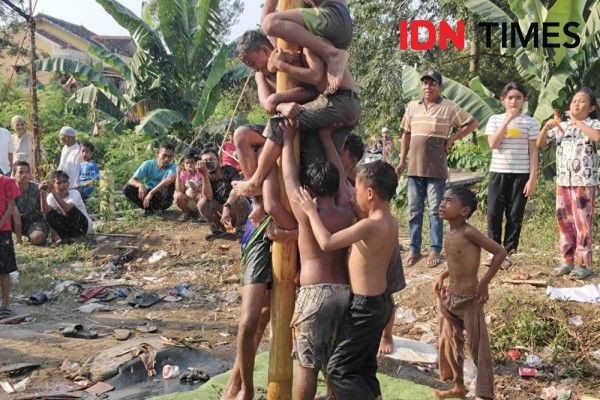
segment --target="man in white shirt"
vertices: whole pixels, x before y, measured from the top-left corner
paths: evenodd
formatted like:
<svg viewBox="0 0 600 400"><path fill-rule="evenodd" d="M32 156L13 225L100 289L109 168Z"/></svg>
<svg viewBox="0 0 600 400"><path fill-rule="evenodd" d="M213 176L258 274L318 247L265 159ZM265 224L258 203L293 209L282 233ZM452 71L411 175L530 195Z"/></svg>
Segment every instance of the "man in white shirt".
<svg viewBox="0 0 600 400"><path fill-rule="evenodd" d="M12 138L10 132L4 128L0 128L0 169L3 175L9 176L11 172L11 168L13 161L12 146Z"/></svg>
<svg viewBox="0 0 600 400"><path fill-rule="evenodd" d="M61 143L64 145L61 153L60 162L57 169L66 173L69 177L69 188L72 188L78 181L80 162L80 147L75 138L76 131L71 127L65 126L61 128L59 135Z"/></svg>

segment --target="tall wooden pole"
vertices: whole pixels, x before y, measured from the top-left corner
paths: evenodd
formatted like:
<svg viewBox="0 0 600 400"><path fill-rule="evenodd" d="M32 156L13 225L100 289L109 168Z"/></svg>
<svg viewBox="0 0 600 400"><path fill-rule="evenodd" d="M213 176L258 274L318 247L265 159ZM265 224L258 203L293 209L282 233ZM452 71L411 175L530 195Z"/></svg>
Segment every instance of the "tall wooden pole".
<svg viewBox="0 0 600 400"><path fill-rule="evenodd" d="M294 307L295 295L295 279L297 264L297 243L293 241L281 242L275 241L272 248L273 280L273 287L271 297L271 336L269 357L268 390L268 400L292 400L292 341L290 325ZM297 86L297 82L290 79L283 72L278 72L276 91L280 92L285 91ZM279 11L303 7L303 0L279 0L278 5ZM290 210L289 201L287 197L281 172L281 168L278 168L278 175L280 190L280 199L282 204ZM277 46L283 49L297 50L297 47L278 38ZM299 158L299 140L297 134L294 145L297 161Z"/></svg>
<svg viewBox="0 0 600 400"><path fill-rule="evenodd" d="M37 75L35 66L36 54L35 31L35 20L33 14L32 0L29 0L29 4L30 14L29 18L30 40L31 63L30 66L30 83L31 107L31 120L33 131L33 147L34 159L33 174L36 179L39 180L41 171L39 169L41 165L41 133L38 114L37 80Z"/></svg>

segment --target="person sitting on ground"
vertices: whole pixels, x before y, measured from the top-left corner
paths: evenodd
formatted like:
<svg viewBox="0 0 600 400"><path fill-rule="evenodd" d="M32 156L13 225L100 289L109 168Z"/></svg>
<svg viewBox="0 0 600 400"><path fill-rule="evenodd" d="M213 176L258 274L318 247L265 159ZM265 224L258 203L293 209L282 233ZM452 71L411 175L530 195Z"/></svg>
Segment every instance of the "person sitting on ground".
<svg viewBox="0 0 600 400"><path fill-rule="evenodd" d="M559 265L554 271L555 276L569 275L571 279L584 280L592 275L594 241L593 237L594 211L600 180L599 168L600 160L597 151L600 140L600 123L597 99L594 91L588 88L582 88L575 93L571 99L567 121L560 121L560 115L556 116L557 120L551 119L545 123L537 139L537 147L547 146L552 141L556 141L556 218L560 234L559 245L561 260Z"/></svg>
<svg viewBox="0 0 600 400"><path fill-rule="evenodd" d="M61 153L60 160L57 170L62 171L68 175L71 189L78 181L81 160L80 155L80 146L75 140L76 132L72 127L65 126L60 129L59 135L60 141L63 145Z"/></svg>
<svg viewBox="0 0 600 400"><path fill-rule="evenodd" d="M466 335L471 356L477 368L477 373L475 393L478 399L494 399L493 370L489 339L483 308L489 297L488 288L490 282L499 269L507 254L506 250L501 245L489 238L467 222L478 206L475 193L463 187L447 189L442 199L439 212L441 217L449 223L449 228L446 234L445 249L447 256L447 266L435 282L434 289L437 299L438 311L441 317L439 331L439 358L440 380L445 381L450 379L455 383L451 389L435 392L436 398L465 398L467 391L464 384L463 372L465 337ZM481 248L493 254L492 262L481 279L477 278L481 259ZM445 279L449 280L448 286L444 286Z"/></svg>
<svg viewBox="0 0 600 400"><path fill-rule="evenodd" d="M33 182L30 169L30 165L25 161L15 161L13 171L13 176L22 194L15 200L16 204L13 215L13 228L15 235L16 243L23 244L22 238L23 234L28 237L31 243L35 245L41 245L45 244L49 234L49 227L41 210L40 195L37 183Z"/></svg>
<svg viewBox="0 0 600 400"><path fill-rule="evenodd" d="M11 218L14 213L15 203L15 199L21 194L14 180L0 174L0 288L1 292L0 315L0 319L9 318L15 314L9 309L9 295L11 284L11 279L10 274L17 271L17 265L11 231Z"/></svg>
<svg viewBox="0 0 600 400"><path fill-rule="evenodd" d="M236 147L232 140L232 132L228 131L226 135L225 141L223 142L221 147L219 151L221 158L221 165L229 165L233 167L240 172L241 168L237 158Z"/></svg>
<svg viewBox="0 0 600 400"><path fill-rule="evenodd" d="M198 169L202 174L203 179L202 184L201 197L197 205L200 213L209 224L211 231L206 237L208 241L224 236L227 229L235 229L236 237L242 238L243 228L250 211L250 204L246 198L237 196L232 190L231 182L236 179L240 179L239 172L230 165L220 166L217 150L211 147L205 147L201 153L201 158Z"/></svg>
<svg viewBox="0 0 600 400"><path fill-rule="evenodd" d="M71 243L82 238L89 233L93 232L92 220L88 214L84 203L79 192L74 189L69 189L69 177L65 172L58 170L50 175L48 182L42 183L39 187L41 205L41 209L44 214L49 226L56 232L59 238L56 244L62 244Z"/></svg>
<svg viewBox="0 0 600 400"><path fill-rule="evenodd" d="M193 215L198 215L197 203L200 202L203 177L201 172L197 169L197 164L200 158L196 149L188 149L184 152L183 159L183 168L177 165L177 175L175 187L175 201L178 207L182 210L182 214L177 220L181 222L186 222Z"/></svg>
<svg viewBox="0 0 600 400"><path fill-rule="evenodd" d="M164 142L159 145L156 159L143 162L130 179L123 190L124 195L133 203L144 210L144 216L147 216L158 210L166 210L172 205L174 197L176 174L176 166L173 161L174 153L174 146L170 143Z"/></svg>
<svg viewBox="0 0 600 400"><path fill-rule="evenodd" d="M13 158L13 162L20 161L26 161L31 167L34 161L33 148L33 135L26 130L26 121L21 115L16 115L11 118L11 126L13 130L12 141L13 149L12 147Z"/></svg>
<svg viewBox="0 0 600 400"><path fill-rule="evenodd" d="M297 44L301 47L306 48L320 57L327 64L326 84L325 93L333 93L343 86L343 77L349 57L347 50L352 40L353 31L351 15L345 0L316 0L309 3L314 7L294 9L267 14L262 21L262 29L269 36L280 38L288 42ZM270 9L275 9L276 0L268 0L264 7Z"/></svg>
<svg viewBox="0 0 600 400"><path fill-rule="evenodd" d="M291 324L294 341L294 356L299 363L295 381L295 399L315 399L318 371L325 371L328 362L336 332L350 299L350 290L348 285L347 258L347 247L341 247L335 251L326 252L319 248L307 217L295 203L291 203L292 211L298 222L298 238L300 262L299 287L294 314ZM353 218L349 194L345 185L346 179L338 153L332 141L329 132L324 131L319 134L327 159L311 164L305 174L305 185L315 199L317 209L325 227L334 233L350 226ZM286 191L289 198L293 198L296 192L302 187L294 155L293 140L297 124L288 119L283 124L284 141L282 155L282 168Z"/></svg>
<svg viewBox="0 0 600 400"><path fill-rule="evenodd" d="M96 188L100 179L100 172L98 166L92 159L95 149L94 145L88 141L84 141L80 143L80 156L81 160L78 180L77 184L72 187L79 191L84 202L89 198Z"/></svg>
<svg viewBox="0 0 600 400"><path fill-rule="evenodd" d="M356 192L357 203L367 217L346 228L332 234L325 225L314 201L306 189L300 188L293 200L297 206L308 217L312 230L320 248L324 251L331 251L351 246L348 262L349 278L352 295L349 306L344 314L327 368L327 375L336 399L360 400L381 398L381 390L376 376L377 366L377 354L381 337L384 327L389 320L392 310L392 300L387 290L387 270L398 241L398 224L390 209L390 201L395 194L397 183L397 177L392 166L382 161L376 161L360 167L356 182Z"/></svg>

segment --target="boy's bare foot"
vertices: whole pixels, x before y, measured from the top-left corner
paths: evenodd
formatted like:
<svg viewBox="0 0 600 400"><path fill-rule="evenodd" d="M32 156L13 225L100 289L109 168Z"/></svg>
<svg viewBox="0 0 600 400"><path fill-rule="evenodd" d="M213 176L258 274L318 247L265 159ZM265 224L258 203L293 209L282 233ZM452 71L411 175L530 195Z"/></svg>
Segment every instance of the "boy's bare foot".
<svg viewBox="0 0 600 400"><path fill-rule="evenodd" d="M466 397L466 390L464 386L462 385L455 384L451 389L447 390L439 391L435 391L434 394L438 399L454 398L465 399Z"/></svg>
<svg viewBox="0 0 600 400"><path fill-rule="evenodd" d="M428 256L426 265L430 268L433 268L440 264L442 260L439 253L431 250Z"/></svg>
<svg viewBox="0 0 600 400"><path fill-rule="evenodd" d="M250 180L245 181L232 181L232 188L237 195L247 197L257 196L261 195L261 186L257 185L254 181Z"/></svg>
<svg viewBox="0 0 600 400"><path fill-rule="evenodd" d="M382 335L378 352L378 355L383 355L390 354L395 350L393 340L394 339L390 336Z"/></svg>
<svg viewBox="0 0 600 400"><path fill-rule="evenodd" d="M327 65L327 78L328 86L324 93L331 94L338 90L341 84L346 66L349 59L349 54L346 50L336 49L336 51L334 52L325 60Z"/></svg>
<svg viewBox="0 0 600 400"><path fill-rule="evenodd" d="M247 390L244 389L240 390L235 398L235 400L253 400L254 396L254 390L250 390L246 391Z"/></svg>
<svg viewBox="0 0 600 400"><path fill-rule="evenodd" d="M239 392L238 390L234 390L232 387L228 387L223 393L220 398L220 400L235 400L237 395Z"/></svg>

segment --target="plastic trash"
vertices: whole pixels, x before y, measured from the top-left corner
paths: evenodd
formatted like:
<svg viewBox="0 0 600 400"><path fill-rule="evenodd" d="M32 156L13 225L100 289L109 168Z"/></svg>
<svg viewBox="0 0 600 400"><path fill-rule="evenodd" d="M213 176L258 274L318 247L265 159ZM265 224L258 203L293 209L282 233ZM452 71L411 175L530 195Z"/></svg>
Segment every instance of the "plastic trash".
<svg viewBox="0 0 600 400"><path fill-rule="evenodd" d="M176 377L180 374L180 371L179 366L166 364L163 368L162 373L162 375L164 379L168 379Z"/></svg>
<svg viewBox="0 0 600 400"><path fill-rule="evenodd" d="M19 271L13 271L15 272L11 272L9 275L12 283L14 284L18 283L19 279Z"/></svg>
<svg viewBox="0 0 600 400"><path fill-rule="evenodd" d="M521 354L519 350L516 349L512 349L508 351L507 354L510 359L514 361L518 361L521 357Z"/></svg>
<svg viewBox="0 0 600 400"><path fill-rule="evenodd" d="M576 326L580 326L583 325L583 320L581 315L575 315L577 316L570 317L568 320L569 324Z"/></svg>
<svg viewBox="0 0 600 400"><path fill-rule="evenodd" d="M10 394L15 393L22 392L26 390L26 387L31 378L28 377L17 383L12 385L8 382L4 381L0 382L0 386L2 387L5 392Z"/></svg>
<svg viewBox="0 0 600 400"><path fill-rule="evenodd" d="M535 368L523 367L519 367L519 375L522 377L533 377L537 376L537 369Z"/></svg>
<svg viewBox="0 0 600 400"><path fill-rule="evenodd" d="M162 250L160 250L155 252L149 257L148 262L151 263L155 263L166 257L168 255L166 251Z"/></svg>
<svg viewBox="0 0 600 400"><path fill-rule="evenodd" d="M402 320L407 323L412 323L416 321L416 317L414 315L413 310L402 307L398 307L397 311L396 312L396 316L397 318Z"/></svg>
<svg viewBox="0 0 600 400"><path fill-rule="evenodd" d="M531 354L526 357L526 359L525 364L530 367L537 368L541 367L541 361L540 357L536 355Z"/></svg>

